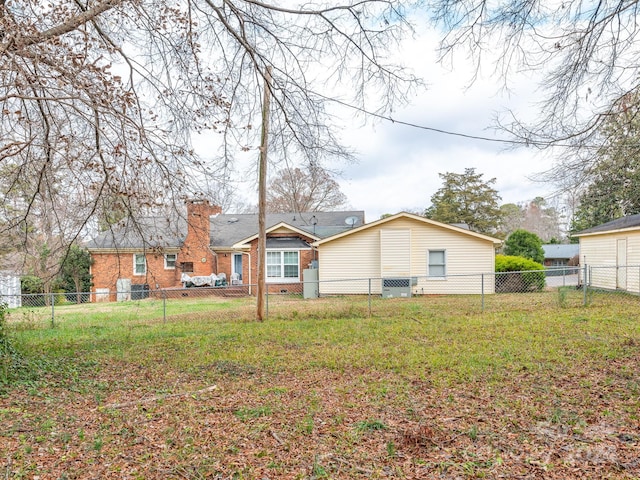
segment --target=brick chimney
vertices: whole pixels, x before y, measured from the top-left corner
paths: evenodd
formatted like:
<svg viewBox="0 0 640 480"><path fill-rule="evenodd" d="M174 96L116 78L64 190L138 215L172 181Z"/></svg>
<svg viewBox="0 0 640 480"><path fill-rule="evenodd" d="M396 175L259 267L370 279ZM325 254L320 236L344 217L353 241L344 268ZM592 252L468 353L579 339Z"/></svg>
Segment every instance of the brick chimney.
<svg viewBox="0 0 640 480"><path fill-rule="evenodd" d="M189 262L193 264L193 271L192 275L208 275L214 273L214 256L210 248L210 216L222 213L221 207L215 205L211 205L208 200L196 199L186 201L187 213L187 233L184 244L179 255L179 263Z"/></svg>

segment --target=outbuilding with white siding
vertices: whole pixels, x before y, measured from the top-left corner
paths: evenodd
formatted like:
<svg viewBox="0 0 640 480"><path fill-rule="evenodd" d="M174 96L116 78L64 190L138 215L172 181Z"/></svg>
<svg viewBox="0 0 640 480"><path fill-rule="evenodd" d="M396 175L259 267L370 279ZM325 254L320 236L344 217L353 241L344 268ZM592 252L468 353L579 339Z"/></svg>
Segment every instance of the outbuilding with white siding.
<svg viewBox="0 0 640 480"><path fill-rule="evenodd" d="M21 306L21 284L19 275L8 271L0 271L0 303L6 304L10 308L16 308Z"/></svg>
<svg viewBox="0 0 640 480"><path fill-rule="evenodd" d="M457 226L442 223L409 213L402 212L395 215L316 241L313 245L318 249L319 263L319 291L320 295L339 294L383 294L385 285L405 285L400 279L409 279L410 294L477 294L494 292L494 277L488 273L495 272L495 249L500 246L501 240Z"/></svg>
<svg viewBox="0 0 640 480"><path fill-rule="evenodd" d="M638 293L640 288L640 214L620 218L580 232L574 236L579 238L580 250L580 265L587 265L588 283L591 287L613 290L620 290Z"/></svg>

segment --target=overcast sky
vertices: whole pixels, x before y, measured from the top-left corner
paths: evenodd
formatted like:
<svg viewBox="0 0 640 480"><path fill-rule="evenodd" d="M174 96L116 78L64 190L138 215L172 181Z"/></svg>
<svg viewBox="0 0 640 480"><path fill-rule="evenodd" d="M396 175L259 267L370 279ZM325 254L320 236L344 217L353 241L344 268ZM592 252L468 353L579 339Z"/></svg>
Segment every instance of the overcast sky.
<svg viewBox="0 0 640 480"><path fill-rule="evenodd" d="M487 180L496 178L495 186L502 198L502 203L516 203L547 195L551 190L550 186L528 179L552 166L551 153L525 148L513 149L504 144L475 140L433 132L396 123L378 121L374 124L349 130L344 135L344 141L358 152L359 163L345 167L339 183L354 208L365 210L367 221L375 220L385 213L396 213L403 210L422 210L430 205L430 198L443 184L438 174L448 172L463 173L466 168L474 168ZM426 90L413 98L408 106L393 114L394 118L409 123L470 135L494 138L505 137L492 128L495 115L510 109L516 111L526 119L535 116L536 84L535 79L523 74L511 84L509 94L502 92L500 79L485 77L470 85L472 64L461 56L448 68L436 63L436 37L432 33L407 43L403 54L414 69L429 85Z"/></svg>
<svg viewBox="0 0 640 480"><path fill-rule="evenodd" d="M355 119L349 110L340 110L339 117L343 143L356 152L357 162L353 164L332 166L343 172L338 180L352 208L365 211L367 221L377 220L384 213L393 214L403 210L420 211L429 206L431 197L443 183L437 174L448 172L463 173L466 168L474 168L487 180L496 178L495 186L501 197L501 203L516 203L547 195L551 190L548 186L529 179L552 166L552 160L549 152L523 148L513 149L504 144L462 138L381 120L372 120L363 126L362 119ZM462 54L455 57L452 65L442 66L436 62L437 35L425 31L418 37L405 42L399 55L428 86L411 98L408 105L395 111L392 118L405 122L463 134L494 138L505 137L493 129L495 115L511 109L526 119L535 116L536 82L528 73L512 80L508 95L503 91L501 79L482 76L469 87L473 66ZM239 188L246 204L257 204L255 177L249 173L257 164L251 159L251 167L238 169L238 177L248 179ZM201 150L206 157L208 146ZM196 147L207 142L196 141ZM489 52L485 52L485 60L490 58ZM485 71L493 68L485 63Z"/></svg>

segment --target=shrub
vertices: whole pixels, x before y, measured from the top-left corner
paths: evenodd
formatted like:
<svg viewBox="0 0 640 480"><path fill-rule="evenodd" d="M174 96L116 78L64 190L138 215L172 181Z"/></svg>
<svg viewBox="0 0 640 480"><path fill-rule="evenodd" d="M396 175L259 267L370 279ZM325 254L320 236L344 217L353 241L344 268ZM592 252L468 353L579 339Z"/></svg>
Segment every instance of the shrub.
<svg viewBox="0 0 640 480"><path fill-rule="evenodd" d="M23 276L21 279L21 288L22 294L42 294L44 291L43 282L41 278L34 276L31 275L27 276Z"/></svg>
<svg viewBox="0 0 640 480"><path fill-rule="evenodd" d="M540 263L544 261L544 252L541 239L534 233L519 228L509 235L505 243L504 250L504 254L508 256L518 256L527 258Z"/></svg>
<svg viewBox="0 0 640 480"><path fill-rule="evenodd" d="M10 340L6 320L7 304L0 302L0 384L9 384L10 376L17 354Z"/></svg>
<svg viewBox="0 0 640 480"><path fill-rule="evenodd" d="M545 274L543 265L527 258L516 256L500 255L496 255L495 263L496 277L496 292L502 293L509 292L515 292L538 291L544 289L545 285Z"/></svg>

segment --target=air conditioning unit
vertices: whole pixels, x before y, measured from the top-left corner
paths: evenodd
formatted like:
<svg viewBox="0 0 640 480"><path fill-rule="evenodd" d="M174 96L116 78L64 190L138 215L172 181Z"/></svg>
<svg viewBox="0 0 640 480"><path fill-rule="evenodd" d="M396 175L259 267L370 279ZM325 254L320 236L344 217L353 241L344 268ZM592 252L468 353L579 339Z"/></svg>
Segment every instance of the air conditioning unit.
<svg viewBox="0 0 640 480"><path fill-rule="evenodd" d="M417 277L409 277L405 278L382 278L382 294L383 298L407 298L411 297L412 291L412 286L417 284Z"/></svg>
<svg viewBox="0 0 640 480"><path fill-rule="evenodd" d="M140 300L145 299L149 297L149 284L131 284L131 300Z"/></svg>

